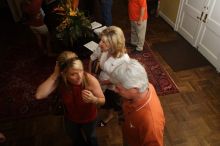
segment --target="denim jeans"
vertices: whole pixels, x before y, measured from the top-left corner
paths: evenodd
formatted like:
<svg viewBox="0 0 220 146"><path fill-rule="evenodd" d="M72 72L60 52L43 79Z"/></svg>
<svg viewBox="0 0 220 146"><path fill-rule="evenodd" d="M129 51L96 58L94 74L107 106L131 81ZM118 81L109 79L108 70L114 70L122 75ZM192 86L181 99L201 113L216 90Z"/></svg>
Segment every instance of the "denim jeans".
<svg viewBox="0 0 220 146"><path fill-rule="evenodd" d="M69 135L73 142L73 146L98 146L97 138L96 133L96 126L97 120L92 121L88 123L82 124L76 123L71 121L67 119L65 119L65 125L68 136Z"/></svg>
<svg viewBox="0 0 220 146"><path fill-rule="evenodd" d="M100 0L101 4L101 8L102 20L104 21L104 25L109 26L113 25L112 24L112 0Z"/></svg>

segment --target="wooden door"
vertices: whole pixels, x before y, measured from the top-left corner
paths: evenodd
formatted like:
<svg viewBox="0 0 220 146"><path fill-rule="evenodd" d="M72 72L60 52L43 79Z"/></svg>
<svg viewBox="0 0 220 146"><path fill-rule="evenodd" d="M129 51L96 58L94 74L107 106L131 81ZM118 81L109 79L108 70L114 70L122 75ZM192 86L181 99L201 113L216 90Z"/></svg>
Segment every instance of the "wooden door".
<svg viewBox="0 0 220 146"><path fill-rule="evenodd" d="M179 25L177 31L189 42L195 47L198 39L198 35L200 31L202 23L202 21L201 21L204 16L204 10L206 9L206 5L208 1L209 0L183 0L181 8Z"/></svg>
<svg viewBox="0 0 220 146"><path fill-rule="evenodd" d="M203 16L202 23L201 32L200 32L198 44L198 49L216 68L219 73L220 71L220 8L220 0L210 0L207 6L207 11L205 11L204 18Z"/></svg>

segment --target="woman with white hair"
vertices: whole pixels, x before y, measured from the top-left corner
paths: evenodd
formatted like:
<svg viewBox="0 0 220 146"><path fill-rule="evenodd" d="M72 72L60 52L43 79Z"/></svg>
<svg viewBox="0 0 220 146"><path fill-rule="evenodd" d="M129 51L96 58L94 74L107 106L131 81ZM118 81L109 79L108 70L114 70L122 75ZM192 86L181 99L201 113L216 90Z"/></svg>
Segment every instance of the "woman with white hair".
<svg viewBox="0 0 220 146"><path fill-rule="evenodd" d="M124 142L130 146L163 146L163 136L165 123L165 119L162 107L159 99L153 85L148 82L148 78L145 69L137 60L131 59L130 61L122 64L115 68L111 75L111 80L115 85L115 91L119 93L123 98L122 102L122 106L124 117L124 122L122 123L122 127Z"/></svg>

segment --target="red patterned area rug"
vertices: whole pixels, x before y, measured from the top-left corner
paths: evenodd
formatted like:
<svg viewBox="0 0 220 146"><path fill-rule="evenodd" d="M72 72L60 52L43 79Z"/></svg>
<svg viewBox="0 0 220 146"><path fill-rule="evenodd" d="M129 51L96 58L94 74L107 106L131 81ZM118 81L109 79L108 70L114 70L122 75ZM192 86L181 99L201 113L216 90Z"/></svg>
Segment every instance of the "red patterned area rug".
<svg viewBox="0 0 220 146"><path fill-rule="evenodd" d="M130 57L136 59L143 64L147 72L150 83L152 83L154 86L158 95L161 96L170 94L177 93L179 92L176 85L175 84L168 74L163 68L157 60L154 55L152 51L147 44L146 42L145 44L144 51L141 53L135 54L129 53Z"/></svg>
<svg viewBox="0 0 220 146"><path fill-rule="evenodd" d="M53 58L49 58L45 56L37 56L35 51L29 48L25 49L21 47L15 47L7 48L7 53L4 53L5 57L1 56L0 61L0 73L1 71L0 78L1 82L0 83L0 120L4 120L22 118L29 117L35 115L40 115L48 113L51 111L51 98L44 100L36 100L34 97L35 92L37 87L42 81L46 79L53 70L55 59Z"/></svg>
<svg viewBox="0 0 220 146"><path fill-rule="evenodd" d="M39 50L36 45L35 39L32 33L27 26L17 23L15 24L11 17L9 12L4 16L4 20L0 25L2 29L0 29L0 93L0 121L5 121L23 118L33 117L34 116L47 114L51 112L51 106L54 100L51 98L44 100L36 100L34 97L36 90L37 86L48 77L53 70L55 61L55 58L48 58L47 56L39 55Z"/></svg>

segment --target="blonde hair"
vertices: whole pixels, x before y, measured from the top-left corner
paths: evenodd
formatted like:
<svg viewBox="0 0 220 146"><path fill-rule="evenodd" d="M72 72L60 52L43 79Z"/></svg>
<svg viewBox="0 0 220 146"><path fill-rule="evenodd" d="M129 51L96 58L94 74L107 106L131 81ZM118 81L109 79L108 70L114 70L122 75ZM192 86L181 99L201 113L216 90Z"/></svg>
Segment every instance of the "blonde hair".
<svg viewBox="0 0 220 146"><path fill-rule="evenodd" d="M119 27L115 26L111 26L109 27L108 27L104 30L101 32L100 37L104 39L105 43L107 43L110 47L110 54L115 58L119 58L128 51L126 50L125 45L125 39L123 31Z"/></svg>
<svg viewBox="0 0 220 146"><path fill-rule="evenodd" d="M59 65L61 72L67 65L68 60L72 59L73 58L78 58L77 54L73 52L69 51L65 51L61 53L57 58L58 64Z"/></svg>
<svg viewBox="0 0 220 146"><path fill-rule="evenodd" d="M79 70L83 70L84 71L83 63L82 62L74 52L69 51L65 51L63 52L59 55L57 59L58 63L59 66L62 72L62 77L63 81L66 86L67 87L68 87L67 76L67 71L71 68ZM87 85L87 81L85 76L84 75L82 85L85 87Z"/></svg>

